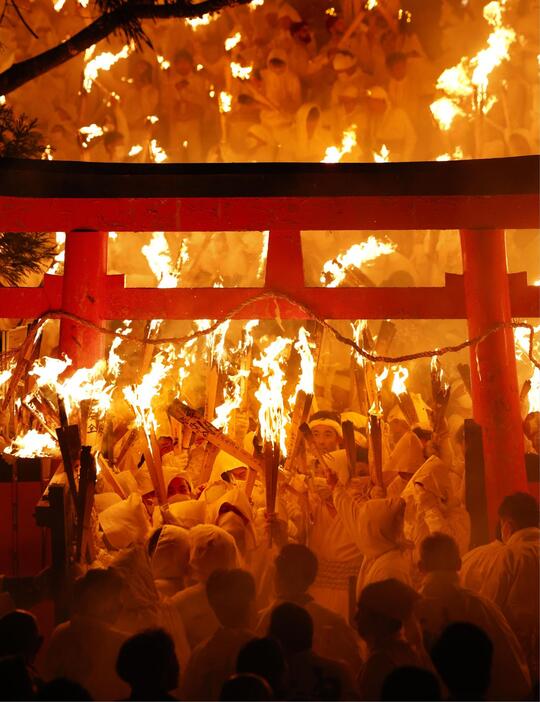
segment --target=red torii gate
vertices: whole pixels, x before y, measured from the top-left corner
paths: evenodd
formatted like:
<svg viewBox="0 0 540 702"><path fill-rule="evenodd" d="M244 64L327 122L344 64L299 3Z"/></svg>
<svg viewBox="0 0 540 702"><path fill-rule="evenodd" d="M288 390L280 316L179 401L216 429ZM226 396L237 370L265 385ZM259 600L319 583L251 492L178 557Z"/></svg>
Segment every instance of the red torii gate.
<svg viewBox="0 0 540 702"><path fill-rule="evenodd" d="M96 323L113 319L221 319L240 304L266 291L291 297L325 319L467 319L470 337L477 337L495 325L519 317L540 317L540 289L528 285L526 273L507 275L504 228L536 228L540 227L539 156L491 160L386 164L185 164L146 165L0 160L0 220L3 231L67 231L64 276L46 276L42 287L33 289L0 288L0 317L32 318L51 310L65 310ZM460 229L464 275L447 275L444 288L309 288L304 283L300 230L399 230ZM270 231L264 288L235 288L125 289L123 275L107 276L107 231ZM527 486L513 335L511 328L503 328L470 352L474 419L482 426L486 472L486 490L490 524L494 526L497 506L504 495ZM61 348L80 366L93 364L103 353L104 336L94 330L63 319L61 326ZM255 301L242 310L242 318L274 318L277 308L282 318L305 319L305 312L289 300L278 298Z"/></svg>

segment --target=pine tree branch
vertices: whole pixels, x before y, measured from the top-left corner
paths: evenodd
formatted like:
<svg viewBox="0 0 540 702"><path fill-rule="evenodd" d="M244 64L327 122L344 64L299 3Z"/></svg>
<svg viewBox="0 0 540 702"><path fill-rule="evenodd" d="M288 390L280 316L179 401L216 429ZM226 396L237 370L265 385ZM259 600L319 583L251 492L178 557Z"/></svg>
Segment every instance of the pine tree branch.
<svg viewBox="0 0 540 702"><path fill-rule="evenodd" d="M169 4L156 4L139 2L132 4L126 4L115 10L103 14L82 30L62 43L35 56L12 65L9 69L0 74L0 95L6 95L32 80L63 64L108 36L137 20L181 18L192 18L219 11L225 7L248 3L251 0L205 0L197 4L191 4L185 0L178 0Z"/></svg>

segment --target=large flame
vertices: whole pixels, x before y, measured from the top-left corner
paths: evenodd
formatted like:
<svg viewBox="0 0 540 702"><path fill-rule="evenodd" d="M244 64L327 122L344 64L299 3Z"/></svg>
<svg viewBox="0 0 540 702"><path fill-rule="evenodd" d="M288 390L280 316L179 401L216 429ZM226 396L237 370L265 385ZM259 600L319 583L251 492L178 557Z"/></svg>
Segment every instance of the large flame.
<svg viewBox="0 0 540 702"><path fill-rule="evenodd" d="M4 453L16 456L22 458L47 457L55 457L59 455L59 449L57 443L47 432L43 434L34 429L30 429L26 434L16 437L9 446L4 449Z"/></svg>
<svg viewBox="0 0 540 702"><path fill-rule="evenodd" d="M36 377L36 384L39 388L48 387L55 392L63 399L68 417L82 401L88 401L92 403L93 410L102 418L110 408L112 394L114 389L112 385L108 383L105 377L107 368L106 362L102 360L98 361L92 368L79 368L70 376L60 381L60 377L72 363L68 356L60 359L43 357L35 362L28 373Z"/></svg>
<svg viewBox="0 0 540 702"><path fill-rule="evenodd" d="M325 155L321 162L324 163L337 163L357 145L356 131L356 125L354 124L343 132L341 144L340 146L331 146L326 149Z"/></svg>
<svg viewBox="0 0 540 702"><path fill-rule="evenodd" d="M506 0L493 0L484 6L483 16L492 29L487 39L487 46L472 57L462 57L459 63L443 71L438 78L436 87L445 94L430 105L433 115L442 130L448 131L457 116L470 115L473 111L487 113L498 99L494 95L488 96L489 77L495 68L510 58L509 51L517 36L513 29L504 25L503 18ZM472 99L472 110L463 102L468 99Z"/></svg>
<svg viewBox="0 0 540 702"><path fill-rule="evenodd" d="M361 268L365 263L370 262L383 255L390 255L396 248L396 244L389 242L385 242L378 240L375 236L371 235L366 241L352 246L345 252L326 262L323 266L320 281L328 287L338 287L346 277L348 268Z"/></svg>

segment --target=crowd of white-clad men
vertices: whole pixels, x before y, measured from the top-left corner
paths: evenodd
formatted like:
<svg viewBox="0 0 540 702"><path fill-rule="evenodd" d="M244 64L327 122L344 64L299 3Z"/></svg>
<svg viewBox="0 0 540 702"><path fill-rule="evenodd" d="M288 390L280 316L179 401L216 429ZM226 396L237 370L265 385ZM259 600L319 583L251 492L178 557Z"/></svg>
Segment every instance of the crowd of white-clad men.
<svg viewBox="0 0 540 702"><path fill-rule="evenodd" d="M258 4L229 8L196 27L179 20L143 24L155 47L118 60L109 71L100 70L88 93L83 86L83 70L91 57L78 56L8 96L8 104L37 117L56 158L101 161L235 162L242 161L322 161L329 146L340 146L346 130L354 132L356 143L341 160L346 161L371 161L382 151L392 161L435 159L438 155L459 153L466 157L521 155L539 151L535 116L538 111L538 8L535 0L511 0L503 5L504 23L517 33L508 60L495 70L487 93L497 102L485 117L459 116L448 131L440 130L429 105L443 94L436 87L441 72L486 47L491 26L482 15L486 0L436 0L428 4L412 0L340 0L319 2L267 0ZM39 39L32 39L23 25L2 29L5 65L52 46L88 22L88 12L73 0L68 0L58 12L49 0L30 2L28 19ZM124 40L117 36L96 46L93 58L103 51L121 52ZM78 132L91 124L98 127L98 131ZM47 101L36 99L47 93Z"/></svg>
<svg viewBox="0 0 540 702"><path fill-rule="evenodd" d="M309 424L317 450L279 480L276 513L268 514L264 481L257 478L250 489L246 464L220 451L207 481L200 482L206 451L200 444L180 452L169 437L160 439L167 501L158 507L150 476L136 446L124 471L115 476L130 497L122 500L101 477L95 503L101 548L94 566L75 582L70 619L56 628L40 660L35 658L41 642L34 616L13 609L17 602L6 593L1 602L5 614L0 620L0 659L2 699L24 699L18 685L39 699L124 699L161 699L209 700L226 699L342 700L416 699L533 700L538 678L539 528L538 500L531 494L519 493L506 497L500 506L498 539L470 550L470 517L464 505L463 432L451 437L445 422L434 434L418 396L414 398L421 420L411 428L397 406L389 414L391 452L385 461L382 484L375 484L369 472L365 419L357 413L320 410L312 414ZM342 443L342 419L353 422L357 460L353 477ZM530 415L526 424L530 452L538 454L538 415ZM246 421L237 428L247 450L253 450L254 435Z"/></svg>

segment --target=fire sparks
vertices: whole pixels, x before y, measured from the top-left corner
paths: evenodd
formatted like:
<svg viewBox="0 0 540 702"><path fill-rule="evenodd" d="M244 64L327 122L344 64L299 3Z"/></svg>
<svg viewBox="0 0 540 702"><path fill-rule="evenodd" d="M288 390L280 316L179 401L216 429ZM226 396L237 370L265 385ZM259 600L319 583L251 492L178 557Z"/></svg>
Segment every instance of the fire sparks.
<svg viewBox="0 0 540 702"><path fill-rule="evenodd" d="M83 80L83 87L86 92L90 93L100 71L107 71L120 60L127 58L133 50L133 46L125 44L119 52L115 54L111 52L104 52L92 58L95 48L95 44L85 52L85 60L86 64L84 69Z"/></svg>
<svg viewBox="0 0 540 702"><path fill-rule="evenodd" d="M324 264L320 280L327 287L337 287L345 280L347 273L347 269L360 268L365 264L373 261L380 256L392 254L396 248L396 243L380 241L375 236L371 235L366 241L352 246L344 254L340 254L333 259L328 261Z"/></svg>
<svg viewBox="0 0 540 702"><path fill-rule="evenodd" d="M232 95L222 90L219 94L219 111L223 114L230 112L232 108Z"/></svg>
<svg viewBox="0 0 540 702"><path fill-rule="evenodd" d="M10 445L4 449L4 453L16 456L22 458L45 457L54 457L59 455L59 449L57 444L49 434L43 434L34 429L30 429L26 434L16 437Z"/></svg>
<svg viewBox="0 0 540 702"><path fill-rule="evenodd" d="M152 139L149 146L150 150L150 154L152 159L155 163L161 163L168 159L168 155L162 147L158 144L156 139Z"/></svg>
<svg viewBox="0 0 540 702"><path fill-rule="evenodd" d="M248 80L251 76L253 70L253 66L243 66L236 62L231 62L230 67L231 73L233 77L242 80Z"/></svg>
<svg viewBox="0 0 540 702"><path fill-rule="evenodd" d="M90 124L91 125L84 126L79 129L79 132L84 138L82 145L83 148L88 148L88 144L93 140L103 135L104 133L104 129L98 125L94 123Z"/></svg>
<svg viewBox="0 0 540 702"><path fill-rule="evenodd" d="M143 151L143 149L142 145L133 145L128 153L128 157L133 157L139 154Z"/></svg>
<svg viewBox="0 0 540 702"><path fill-rule="evenodd" d="M255 393L255 397L259 401L260 407L258 415L262 440L279 447L283 456L287 454L286 444L287 436L286 428L287 424L287 417L284 406L283 391L286 380L283 364L292 343L290 338L278 337L263 350L260 358L253 361L253 366L260 369L262 377L258 388Z"/></svg>
<svg viewBox="0 0 540 702"><path fill-rule="evenodd" d="M365 7L366 10L370 11L376 8L378 4L378 0L367 0Z"/></svg>
<svg viewBox="0 0 540 702"><path fill-rule="evenodd" d="M346 154L350 153L357 144L356 131L356 125L351 125L348 129L343 132L341 146L331 146L326 149L325 155L321 162L324 163L338 163Z"/></svg>
<svg viewBox="0 0 540 702"><path fill-rule="evenodd" d="M161 69L165 71L169 69L171 65L171 63L162 56L157 54L156 58L159 65Z"/></svg>
<svg viewBox="0 0 540 702"><path fill-rule="evenodd" d="M197 17L186 19L186 24L193 30L195 30L202 26L206 26L210 24L213 19L211 15L207 13L200 17Z"/></svg>
<svg viewBox="0 0 540 702"><path fill-rule="evenodd" d="M239 44L242 40L242 36L240 32L236 32L233 36L229 37L225 40L225 49L228 53Z"/></svg>
<svg viewBox="0 0 540 702"><path fill-rule="evenodd" d="M60 12L63 8L65 4L66 0L58 0L54 3L53 7L56 12Z"/></svg>

